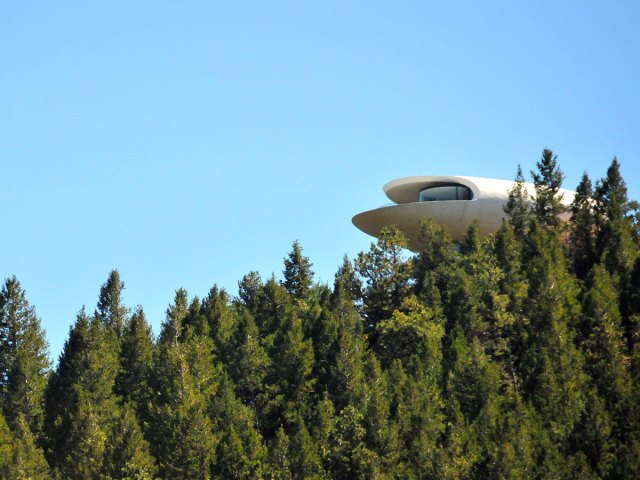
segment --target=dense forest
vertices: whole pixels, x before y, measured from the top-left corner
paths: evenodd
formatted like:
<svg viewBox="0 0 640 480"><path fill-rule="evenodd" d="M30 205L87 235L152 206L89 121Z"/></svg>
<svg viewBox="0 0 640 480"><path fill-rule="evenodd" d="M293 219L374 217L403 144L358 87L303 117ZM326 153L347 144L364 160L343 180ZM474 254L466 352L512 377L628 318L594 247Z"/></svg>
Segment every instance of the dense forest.
<svg viewBox="0 0 640 480"><path fill-rule="evenodd" d="M42 478L79 479L259 479L534 479L640 479L640 229L637 203L630 201L615 158L603 178L593 184L586 173L579 184L568 223L557 218L565 210L558 195L564 177L552 152L546 149L532 174L536 195L528 197L520 167L505 210L509 217L494 236L481 237L473 225L462 243L454 244L443 229L427 219L422 226L422 249L414 255L406 250L402 233L391 227L353 261L345 257L331 286L314 281L313 265L296 241L284 261L282 280L251 272L241 279L236 296L214 285L204 298L190 297L184 289L177 290L157 336L153 334L142 307L128 308L122 302L123 281L114 269L100 289L95 312L80 310L56 365L49 365L45 335L19 281L13 276L4 281L0 297L0 476L5 479Z"/></svg>

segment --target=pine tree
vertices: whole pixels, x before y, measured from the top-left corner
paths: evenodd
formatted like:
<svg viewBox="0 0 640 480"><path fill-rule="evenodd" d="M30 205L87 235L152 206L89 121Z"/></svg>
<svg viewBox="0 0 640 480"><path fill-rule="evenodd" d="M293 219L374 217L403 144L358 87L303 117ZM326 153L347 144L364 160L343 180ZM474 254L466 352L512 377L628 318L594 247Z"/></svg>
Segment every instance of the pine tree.
<svg viewBox="0 0 640 480"><path fill-rule="evenodd" d="M595 220L594 203L591 181L585 172L576 190L576 195L571 206L571 213L570 242L573 270L579 279L584 279L593 265L597 261L595 247Z"/></svg>
<svg viewBox="0 0 640 480"><path fill-rule="evenodd" d="M295 299L304 300L308 298L309 293L313 280L313 276L314 272L311 270L312 264L307 257L302 254L302 247L297 240L293 242L292 250L284 260L284 268L283 272L284 278L283 284L287 290Z"/></svg>
<svg viewBox="0 0 640 480"><path fill-rule="evenodd" d="M159 346L158 357L155 363L157 383L156 390L158 394L155 401L148 433L152 451L158 462L159 472L162 477L179 479L210 478L210 470L213 464L215 450L218 439L214 434L211 422L207 414L208 401L216 391L218 374L215 370L212 355L212 341L207 337L196 337L183 342L169 341ZM166 329L174 330L174 323L169 319L164 324ZM173 338L172 333L162 332L161 338Z"/></svg>
<svg viewBox="0 0 640 480"><path fill-rule="evenodd" d="M623 285L637 255L637 248L632 237L632 225L630 216L630 203L627 197L627 189L626 184L620 173L620 165L615 157L607 171L606 177L597 183L595 193L597 213L598 213L599 230L596 242L597 250L609 273L617 279Z"/></svg>
<svg viewBox="0 0 640 480"><path fill-rule="evenodd" d="M118 270L112 270L110 273L106 283L102 285L97 306L97 315L106 326L114 330L118 338L122 335L123 329L127 321L127 316L128 312L122 301L122 292L125 287L124 282L121 281Z"/></svg>
<svg viewBox="0 0 640 480"><path fill-rule="evenodd" d="M0 411L0 472L1 478L10 479L13 475L13 468L14 438L3 414Z"/></svg>
<svg viewBox="0 0 640 480"><path fill-rule="evenodd" d="M257 315L263 288L263 284L260 276L258 272L253 271L244 276L242 280L238 282L239 292L239 300L249 311L254 317Z"/></svg>
<svg viewBox="0 0 640 480"><path fill-rule="evenodd" d="M513 186L508 195L508 200L504 207L504 211L508 215L510 224L511 224L518 239L522 239L526 235L531 216L531 201L525 185L525 180L523 176L522 170L520 165L518 165L517 173Z"/></svg>
<svg viewBox="0 0 640 480"><path fill-rule="evenodd" d="M20 413L15 420L15 429L12 435L2 415L0 413L0 477L9 480L19 480L24 479L43 480L51 478L49 468L42 451L36 444L35 438L24 416Z"/></svg>
<svg viewBox="0 0 640 480"><path fill-rule="evenodd" d="M333 297L334 305L337 305L337 299L349 300L353 303L361 301L362 295L362 283L357 276L355 269L349 258L345 254L342 265L339 268L335 276Z"/></svg>
<svg viewBox="0 0 640 480"><path fill-rule="evenodd" d="M560 223L559 215L565 211L562 201L563 194L559 193L564 176L557 164L557 157L550 149L544 149L540 161L536 163L537 168L537 172L531 171L536 192L534 206L534 212L542 225L546 227L558 227Z"/></svg>
<svg viewBox="0 0 640 480"><path fill-rule="evenodd" d="M220 437L217 449L215 462L212 469L215 478L262 478L267 454L260 435L256 428L254 411L239 400L233 392L233 385L228 377L223 376L210 408L210 416L213 422L214 429Z"/></svg>
<svg viewBox="0 0 640 480"><path fill-rule="evenodd" d="M532 230L526 240L523 253L524 267L530 283L526 307L530 321L528 336L521 367L525 398L532 400L541 417L552 441L564 445L584 408L584 391L586 378L583 372L583 357L574 345L575 327L580 311L575 283L567 270L560 242L556 233L546 229L534 222Z"/></svg>
<svg viewBox="0 0 640 480"><path fill-rule="evenodd" d="M272 366L266 380L267 384L266 395L268 399L268 403L266 407L267 417L263 426L265 435L270 438L282 421L291 421L299 408L306 409L309 397L312 392L315 380L312 376L314 359L312 341L304 338L301 320L291 311L282 320L281 326L275 333L270 354L272 361Z"/></svg>
<svg viewBox="0 0 640 480"><path fill-rule="evenodd" d="M207 296L202 303L202 313L205 317L207 322L209 333L214 342L219 358L225 359L229 349L229 343L232 333L234 320L233 313L229 307L230 299L226 291L214 285L210 290Z"/></svg>
<svg viewBox="0 0 640 480"><path fill-rule="evenodd" d="M126 479L149 480L155 478L156 469L155 462L150 453L150 448L148 443L144 438L136 417L134 405L126 403L123 407L106 442L105 459L103 470L105 476L110 479Z"/></svg>
<svg viewBox="0 0 640 480"><path fill-rule="evenodd" d="M292 423L290 438L289 457L291 471L293 479L319 479L324 477L324 473L316 446L311 437L301 415L298 413Z"/></svg>
<svg viewBox="0 0 640 480"><path fill-rule="evenodd" d="M229 374L235 385L235 391L238 396L246 405L250 405L256 414L263 409L259 401L263 399L265 380L271 365L271 361L265 349L261 344L259 331L251 315L245 307L239 306L235 325L230 341L230 358L227 367Z"/></svg>
<svg viewBox="0 0 640 480"><path fill-rule="evenodd" d="M290 470L289 457L289 447L290 443L287 435L282 426L280 426L276 432L275 436L272 440L269 450L268 465L268 471L266 477L271 480L292 480L293 478Z"/></svg>
<svg viewBox="0 0 640 480"><path fill-rule="evenodd" d="M34 307L30 305L18 280L15 276L5 280L0 293L0 406L9 422L12 426L20 414L24 417L33 433L39 434L42 426L43 412L43 398L49 366L47 343Z"/></svg>
<svg viewBox="0 0 640 480"><path fill-rule="evenodd" d="M162 325L159 340L159 344L175 344L184 340L185 326L185 322L189 314L189 307L188 294L186 290L181 288L176 291L173 304L169 306L166 312L166 317Z"/></svg>
<svg viewBox="0 0 640 480"><path fill-rule="evenodd" d="M116 394L122 398L123 403L132 402L135 406L138 415L145 421L149 421L148 403L153 400L152 392L153 356L154 352L153 335L142 308L138 306L125 328L121 339L120 366L114 389Z"/></svg>
<svg viewBox="0 0 640 480"><path fill-rule="evenodd" d="M213 425L208 413L208 408L216 392L221 374L220 365L214 362L214 345L210 336L200 335L193 329L185 327L185 320L189 314L187 291L178 289L173 303L167 310L167 317L162 325L154 363L154 389L156 393L147 434L152 452L157 460L160 477L181 479L210 478L211 470L214 463L216 446L219 441L213 430Z"/></svg>
<svg viewBox="0 0 640 480"><path fill-rule="evenodd" d="M385 227L381 231L376 244L372 243L369 252L359 254L356 263L356 268L360 276L365 279L365 287L363 292L365 321L364 332L368 334L373 333L378 322L390 318L392 314L401 304L403 299L410 290L410 266L405 257L403 251L407 246L407 241L401 231L394 227ZM375 335L370 339L375 342Z"/></svg>
<svg viewBox="0 0 640 480"><path fill-rule="evenodd" d="M118 340L115 331L109 327L98 317L88 318L83 309L78 315L62 353L56 371L50 378L46 396L46 414L45 429L47 436L47 454L49 463L60 471L60 475L74 478L100 478L106 439L118 414L117 398L113 393L119 362Z"/></svg>

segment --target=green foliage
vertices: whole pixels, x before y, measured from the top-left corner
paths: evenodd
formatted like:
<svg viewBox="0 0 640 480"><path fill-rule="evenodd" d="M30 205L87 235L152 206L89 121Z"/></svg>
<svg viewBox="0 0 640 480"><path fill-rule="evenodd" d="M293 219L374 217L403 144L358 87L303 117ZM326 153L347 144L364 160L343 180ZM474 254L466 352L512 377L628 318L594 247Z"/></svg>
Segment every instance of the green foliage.
<svg viewBox="0 0 640 480"><path fill-rule="evenodd" d="M25 479L42 480L50 478L48 465L41 450L37 445L34 437L24 416L20 413L14 421L15 427L12 433L3 415L0 414L0 477L7 480L20 480Z"/></svg>
<svg viewBox="0 0 640 480"><path fill-rule="evenodd" d="M624 281L638 254L638 248L633 239L633 232L632 219L630 215L631 205L627 197L627 189L626 184L620 173L620 165L615 157L607 171L606 177L597 183L595 193L598 225L599 229L596 241L597 251L610 274L614 276L619 281Z"/></svg>
<svg viewBox="0 0 640 480"><path fill-rule="evenodd" d="M46 385L49 366L48 353L48 345L33 306L29 305L26 295L15 276L6 279L0 291L0 406L10 424L13 425L18 416L22 415L33 432L39 434L42 427L43 411L43 396Z"/></svg>
<svg viewBox="0 0 640 480"><path fill-rule="evenodd" d="M97 309L97 315L106 326L113 329L118 337L120 337L127 320L127 310L122 301L122 292L125 287L124 282L120 281L120 276L118 270L113 270L110 274L106 283L101 287Z"/></svg>
<svg viewBox="0 0 640 480"><path fill-rule="evenodd" d="M305 299L309 296L309 291L313 281L313 271L311 270L312 264L307 257L302 254L302 247L297 240L293 242L292 249L287 258L284 259L284 280L283 284L291 296L296 299Z"/></svg>
<svg viewBox="0 0 640 480"><path fill-rule="evenodd" d="M272 276L265 283L255 271L241 279L237 299L215 285L202 300L178 289L156 339L140 306L131 315L122 302L123 283L115 269L101 289L96 314L79 313L54 371L47 376L46 342L38 320L15 277L5 281L0 298L0 478L147 479L493 479L631 479L640 478L640 266L637 224L616 159L594 191L586 174L578 188L568 229L558 223L561 172L552 153L546 149L535 173L536 193L533 213L520 170L507 205L508 218L494 236L482 237L473 223L462 242L455 245L442 227L427 219L421 226L419 254L410 257L400 230L384 228L378 241L352 263L346 256L331 287L314 282L311 264L297 241L285 262L284 281Z"/></svg>
<svg viewBox="0 0 640 480"><path fill-rule="evenodd" d="M533 182L535 187L534 212L539 222L546 227L553 227L558 228L560 225L559 215L566 210L562 203L562 196L559 192L564 176L557 164L557 157L550 149L544 149L540 161L536 163L537 168L537 172L532 171Z"/></svg>
<svg viewBox="0 0 640 480"><path fill-rule="evenodd" d="M595 238L596 231L595 218L595 202L593 198L592 184L586 172L576 190L576 195L571 206L572 218L571 216L570 236L573 270L579 279L584 279L596 261Z"/></svg>
<svg viewBox="0 0 640 480"><path fill-rule="evenodd" d="M359 254L355 264L358 272L365 280L365 285L363 293L365 322L364 329L365 333L374 332L378 322L390 318L393 313L401 304L410 291L410 286L409 282L411 270L403 251L407 246L407 241L401 231L394 227L382 228L376 244L372 244L369 252Z"/></svg>
<svg viewBox="0 0 640 480"><path fill-rule="evenodd" d="M525 181L520 164L518 165L517 174L512 189L509 191L508 200L504 207L504 211L508 215L510 223L513 227L514 232L519 239L523 239L527 231L531 216L531 201L525 185Z"/></svg>

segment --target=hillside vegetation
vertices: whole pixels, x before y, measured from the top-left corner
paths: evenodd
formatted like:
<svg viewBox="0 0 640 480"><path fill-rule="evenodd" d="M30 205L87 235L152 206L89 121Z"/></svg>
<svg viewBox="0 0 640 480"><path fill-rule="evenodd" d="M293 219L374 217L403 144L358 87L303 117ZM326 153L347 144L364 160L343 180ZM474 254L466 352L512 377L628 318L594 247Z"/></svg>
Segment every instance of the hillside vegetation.
<svg viewBox="0 0 640 480"><path fill-rule="evenodd" d="M123 283L115 269L100 290L96 311L79 313L56 365L49 366L46 340L35 312L16 277L5 280L0 296L0 478L129 479L304 479L598 479L640 479L640 233L636 203L630 202L615 158L604 177L593 185L586 173L577 189L570 223L560 222L558 193L563 177L552 152L545 150L534 174L535 199L527 198L520 169L506 209L510 217L493 237L481 238L473 225L462 243L455 246L439 226L426 220L422 226L422 250L410 256L400 231L387 227L369 250L339 266L333 285L315 283L311 264L297 241L284 261L282 281L251 272L241 279L236 297L215 286L201 299L178 289L157 337L153 335L142 308L128 309L122 302Z"/></svg>

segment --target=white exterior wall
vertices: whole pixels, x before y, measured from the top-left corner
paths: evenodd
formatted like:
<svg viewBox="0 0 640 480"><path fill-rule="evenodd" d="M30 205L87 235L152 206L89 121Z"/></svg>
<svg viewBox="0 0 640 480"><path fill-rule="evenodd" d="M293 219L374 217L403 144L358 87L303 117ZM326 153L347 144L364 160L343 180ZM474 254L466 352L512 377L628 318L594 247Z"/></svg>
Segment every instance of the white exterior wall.
<svg viewBox="0 0 640 480"><path fill-rule="evenodd" d="M377 237L384 226L395 225L404 232L408 239L410 250L417 251L421 247L418 239L420 222L426 218L430 218L445 227L454 241L462 240L472 222L477 219L480 233L484 235L495 233L506 216L503 209L508 199L508 193L513 187L514 181L462 176L417 176L401 178L391 181L384 186L385 193L395 204L363 212L353 217L352 221L356 227L368 234ZM451 200L422 202L418 201L420 191L430 186L436 186L443 183L464 185L471 189L474 197L470 200ZM575 192L562 189L563 203L569 206L573 200ZM526 182L525 187L531 197L535 192L534 185ZM569 215L563 213L562 218L567 219Z"/></svg>

